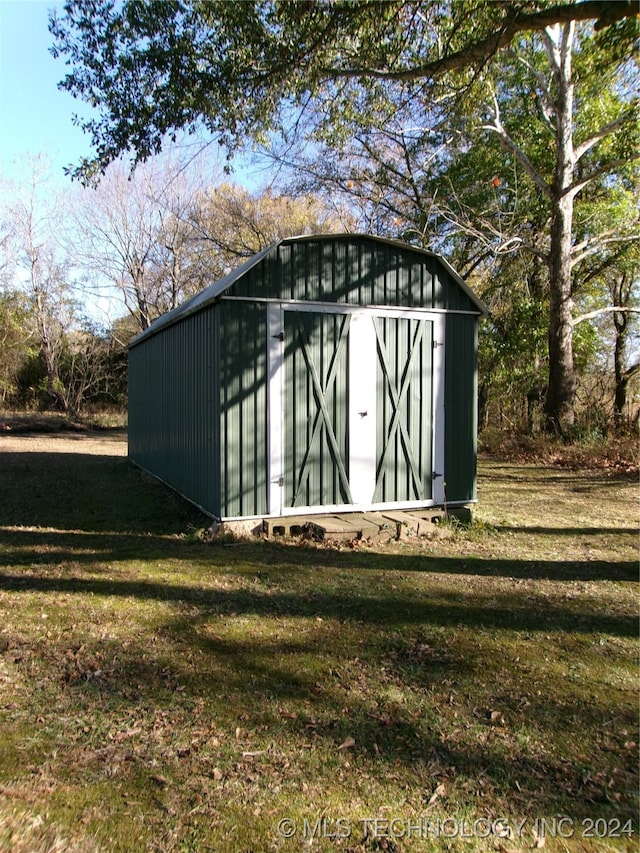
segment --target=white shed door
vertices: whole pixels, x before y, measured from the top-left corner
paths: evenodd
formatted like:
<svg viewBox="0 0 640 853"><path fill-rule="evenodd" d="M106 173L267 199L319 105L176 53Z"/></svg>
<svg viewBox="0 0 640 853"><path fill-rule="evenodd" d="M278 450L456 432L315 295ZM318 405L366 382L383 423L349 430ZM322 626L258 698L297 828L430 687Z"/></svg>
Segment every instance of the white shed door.
<svg viewBox="0 0 640 853"><path fill-rule="evenodd" d="M333 306L328 307L273 305L269 306L269 383L270 511L272 515L322 510L359 509L428 505L442 500L439 476L443 454L442 412L443 398L443 317L422 312L389 312Z"/></svg>

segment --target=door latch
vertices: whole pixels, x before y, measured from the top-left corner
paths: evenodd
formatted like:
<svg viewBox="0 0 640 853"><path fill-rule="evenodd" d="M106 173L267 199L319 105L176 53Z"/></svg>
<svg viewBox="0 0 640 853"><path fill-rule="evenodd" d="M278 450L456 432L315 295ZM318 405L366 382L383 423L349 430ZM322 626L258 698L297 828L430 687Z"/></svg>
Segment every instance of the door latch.
<svg viewBox="0 0 640 853"><path fill-rule="evenodd" d="M276 339L283 343L284 339L284 332L280 332L280 333L273 335L272 336L273 339Z"/></svg>

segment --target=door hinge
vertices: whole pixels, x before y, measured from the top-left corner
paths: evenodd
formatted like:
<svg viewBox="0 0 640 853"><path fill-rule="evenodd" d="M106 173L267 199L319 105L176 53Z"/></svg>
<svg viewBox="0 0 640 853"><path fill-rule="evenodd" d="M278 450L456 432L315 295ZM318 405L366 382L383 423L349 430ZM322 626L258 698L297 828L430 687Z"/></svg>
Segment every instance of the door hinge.
<svg viewBox="0 0 640 853"><path fill-rule="evenodd" d="M278 477L273 480L272 479L272 483L276 484L280 487L284 487L285 481L283 476Z"/></svg>
<svg viewBox="0 0 640 853"><path fill-rule="evenodd" d="M444 344L445 343L434 340L433 341L433 348L436 349L437 347L444 346Z"/></svg>
<svg viewBox="0 0 640 853"><path fill-rule="evenodd" d="M431 476L432 480L434 480L443 476L442 474L434 471Z"/></svg>
<svg viewBox="0 0 640 853"><path fill-rule="evenodd" d="M276 339L283 343L284 339L284 332L280 332L280 333L273 335L272 336L273 339Z"/></svg>

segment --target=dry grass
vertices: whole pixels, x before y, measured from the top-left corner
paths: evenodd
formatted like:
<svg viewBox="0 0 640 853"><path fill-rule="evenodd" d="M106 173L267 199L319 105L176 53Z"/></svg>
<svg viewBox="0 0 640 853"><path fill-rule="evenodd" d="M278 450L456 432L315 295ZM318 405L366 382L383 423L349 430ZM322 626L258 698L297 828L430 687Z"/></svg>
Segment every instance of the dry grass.
<svg viewBox="0 0 640 853"><path fill-rule="evenodd" d="M122 435L0 436L0 850L51 851L329 851L524 850L543 843L541 819L547 820L546 851L637 850L637 488L634 480L550 465L486 462L481 466L481 502L470 529L452 528L452 538L335 549L259 542L212 545L200 540L205 521L176 498L128 466Z"/></svg>

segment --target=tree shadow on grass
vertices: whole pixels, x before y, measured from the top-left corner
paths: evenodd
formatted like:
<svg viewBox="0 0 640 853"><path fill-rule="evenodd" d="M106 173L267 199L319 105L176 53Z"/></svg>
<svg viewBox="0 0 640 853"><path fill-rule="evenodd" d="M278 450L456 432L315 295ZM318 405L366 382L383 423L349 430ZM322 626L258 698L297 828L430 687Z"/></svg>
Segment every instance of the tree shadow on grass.
<svg viewBox="0 0 640 853"><path fill-rule="evenodd" d="M352 588L342 590L338 580L335 591L290 592L273 589L258 591L247 589L226 590L196 583L192 585L119 578L112 573L109 578L89 577L58 572L55 576L21 572L0 574L0 589L10 592L74 593L114 597L133 597L144 600L169 601L176 605L189 604L204 608L212 613L335 618L386 625L421 624L454 625L532 631L562 631L574 633L601 633L624 637L637 637L637 616L607 613L583 608L580 598L560 602L527 590L444 591L436 587L381 593L379 584L374 594L367 593L365 572L361 592L355 593ZM390 557L387 564L379 558L377 568L393 573L404 571L402 558ZM254 566L259 572L261 563ZM357 565L350 564L356 572Z"/></svg>
<svg viewBox="0 0 640 853"><path fill-rule="evenodd" d="M425 554L392 554L381 551L342 551L261 541L241 543L232 547L188 541L179 536L141 532L93 531L16 528L0 530L0 567L22 569L39 566L71 564L76 567L89 566L92 572L113 571L119 561L187 561L194 568L232 573L239 567L255 567L256 572L269 568L295 569L309 567L332 570L406 572L511 578L525 580L639 582L637 562L614 560L542 560L465 556L445 556ZM540 533L554 534L541 528Z"/></svg>
<svg viewBox="0 0 640 853"><path fill-rule="evenodd" d="M92 625L78 617L83 635L33 647L52 673L70 656L71 673L60 689L75 692L84 710L116 708L119 713L181 701L187 710L200 700L213 706L221 724L231 731L243 714L242 726L281 732L289 745L318 747L333 770L343 767L338 745L353 736L352 769L381 775L399 774L413 791L418 809L427 809L436 780L445 779L459 802L481 810L483 789L518 813L570 811L575 818L592 815L595 807L617 815L630 813L634 799L633 771L625 768L623 799L611 801L609 753L600 751L596 738L610 731L611 761L623 763L624 731L636 731L635 711L626 703L617 708L609 692L594 688L588 700L570 681L546 694L553 681L534 687L499 683L500 674L517 665L506 657L488 669L484 655L494 653L503 631L553 638L607 635L615 640L638 637L636 613L597 611L593 602L548 595L517 580L592 581L638 581L637 564L624 561L558 561L339 551L260 543L229 547L186 542L178 536L190 520L201 525L204 520L178 497L143 479L121 458L74 454L5 454L0 462L0 589L19 602L21 594L56 594L163 602L150 633L141 625L133 626L128 646L92 635ZM593 769L568 757L577 728L590 731ZM412 708L389 708L376 690L383 682L413 702ZM83 670L78 645L86 647L82 654L101 654L100 669ZM519 729L536 731L540 744L522 745L516 736ZM447 634L447 643L413 643L419 636ZM251 626L243 633L243 620L259 616L260 632L251 636ZM560 735L569 746L554 753L545 744ZM176 582L152 579L156 561L167 578L175 571ZM459 719L443 712L447 702L460 703ZM455 578L488 578L472 589ZM492 578L514 578L514 585L492 584ZM496 704L506 723L491 719ZM487 706L466 707L478 695ZM129 561L141 562L145 575L130 565ZM224 586L231 575L237 588Z"/></svg>
<svg viewBox="0 0 640 853"><path fill-rule="evenodd" d="M16 452L0 452L0 527L34 527L91 532L177 534L183 532L188 521L204 525L208 521L187 502L155 480L136 471L126 457L82 453L80 443L78 453Z"/></svg>
<svg viewBox="0 0 640 853"><path fill-rule="evenodd" d="M104 710L120 704L127 708L174 707L176 694L187 708L200 700L210 709L218 731L231 733L237 725L251 733L249 748L240 740L232 750L236 758L245 748L257 749L268 763L270 750L284 750L292 762L306 760L300 755L308 750L324 755L323 785L343 768L339 745L351 737L356 744L348 754L349 773L372 773L412 789L412 808L428 811L434 787L443 781L456 804L482 810L483 801L500 802L513 814L567 814L576 819L593 816L597 808L618 816L634 816L634 772L631 754L615 758L618 771L613 790L607 754L598 755L596 747L588 770L567 751L550 746L556 737L570 745L578 730L598 733L610 727L611 747L622 753L623 733L635 726L633 707L612 708L611 696L599 693L586 705L568 684L559 694L520 688L516 680L506 688L500 675L512 663L506 660L487 673L482 640L453 633L432 648L438 656L425 653L412 634L400 640L393 620L369 628L340 621L313 623L300 633L277 631L280 617L306 615L304 602L264 615L274 618L273 632L225 636L226 612L203 605L156 627L156 642L151 648L138 637L125 650L117 643L112 650L88 638L84 654L91 654L93 644L102 650L100 678L75 682L69 689L77 692L85 713L92 700ZM411 700L407 703L386 703L381 693L385 685ZM519 731L535 728L537 742L519 742ZM471 689L479 706L470 709L466 692ZM248 615L234 598L234 617ZM259 777L262 758L258 757L250 772ZM64 657L64 649L47 649L47 653ZM224 772L234 773L233 765L222 765ZM189 740L188 722L181 738ZM496 706L501 710L497 722L493 718ZM318 666L305 666L309 660L320 661ZM472 619L464 627L476 627ZM455 720L450 714L453 701Z"/></svg>
<svg viewBox="0 0 640 853"><path fill-rule="evenodd" d="M484 467L482 473L482 483L494 487L499 484L514 485L530 484L534 489L537 484L556 486L565 485L575 492L579 493L583 492L585 487L595 491L636 481L635 475L626 473L604 474L600 472L564 467L555 467L545 463L537 464L533 463L523 466L512 463L505 463L493 462L488 466Z"/></svg>

